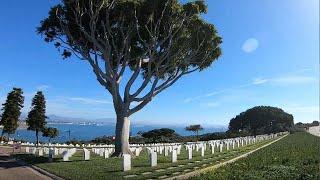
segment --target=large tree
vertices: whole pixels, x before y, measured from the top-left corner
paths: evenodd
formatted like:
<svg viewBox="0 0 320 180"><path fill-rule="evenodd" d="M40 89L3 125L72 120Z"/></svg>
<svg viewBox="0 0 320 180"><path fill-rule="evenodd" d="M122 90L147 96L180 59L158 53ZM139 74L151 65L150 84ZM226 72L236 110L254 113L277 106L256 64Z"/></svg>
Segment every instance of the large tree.
<svg viewBox="0 0 320 180"><path fill-rule="evenodd" d="M254 135L259 134L272 133L284 131L287 131L294 126L293 116L287 113L281 109L276 107L266 106L256 106L245 111L241 113L235 117L230 120L229 125L229 132L233 132L244 131L250 133Z"/></svg>
<svg viewBox="0 0 320 180"><path fill-rule="evenodd" d="M8 93L6 101L3 105L2 109L3 113L1 117L0 123L3 127L1 137L2 140L4 133L8 133L8 138L10 134L14 134L19 125L18 123L20 115L21 115L21 110L23 107L24 100L22 88L13 88L13 90L9 93Z"/></svg>
<svg viewBox="0 0 320 180"><path fill-rule="evenodd" d="M46 118L47 118L45 114L46 112L46 103L45 98L42 92L40 91L38 91L32 100L31 109L26 120L26 122L28 126L28 130L30 130L35 131L36 137L36 142L37 146L39 142L39 132L43 131L45 128L46 122Z"/></svg>
<svg viewBox="0 0 320 180"><path fill-rule="evenodd" d="M203 127L199 124L195 124L197 125L191 125L186 127L185 130L187 131L191 131L195 133L196 133L196 137L198 141L199 139L199 131L202 131L203 129Z"/></svg>
<svg viewBox="0 0 320 180"><path fill-rule="evenodd" d="M112 95L113 103L117 118L116 124L115 157L124 154L130 154L129 143L130 116L144 107L158 94L172 85L183 76L196 71L200 71L210 66L221 54L220 45L222 41L213 25L203 20L201 15L207 12L207 7L203 1L195 1L181 4L179 0L64 0L51 9L47 18L43 20L37 30L39 34L43 35L46 42L52 42L60 51L64 59L70 57L72 54L89 63L100 84Z"/></svg>

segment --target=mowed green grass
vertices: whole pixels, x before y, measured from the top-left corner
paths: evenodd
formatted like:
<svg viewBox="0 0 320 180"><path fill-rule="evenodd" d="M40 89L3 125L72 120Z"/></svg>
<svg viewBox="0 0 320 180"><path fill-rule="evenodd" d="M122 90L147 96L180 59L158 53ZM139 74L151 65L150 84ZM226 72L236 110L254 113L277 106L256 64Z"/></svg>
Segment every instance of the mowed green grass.
<svg viewBox="0 0 320 180"><path fill-rule="evenodd" d="M216 148L216 153L212 155L210 150L207 145L207 150L205 153L205 157L201 157L201 152L193 151L193 159L188 161L187 157L188 155L186 149L181 147L181 153L178 157L178 162L172 164L170 154L166 157L163 155L158 154L158 167L149 167L149 157L145 149L142 151L139 157L132 158L132 171L121 172L121 158L111 158L105 159L92 153L90 161L84 161L82 152L77 152L74 156L70 158L70 162L62 162L61 157L56 158L52 163L48 163L47 157L37 157L33 155L17 154L16 156L23 159L29 163L37 166L50 172L66 179L108 179L124 179L124 176L129 175L138 175L127 179L139 179L162 178L179 175L182 174L223 162L257 148L273 140L269 140L227 151L224 148L224 152L218 153Z"/></svg>
<svg viewBox="0 0 320 180"><path fill-rule="evenodd" d="M191 179L198 179L239 180L243 179L250 180L270 179L271 180L292 180L297 179L320 180L320 138L301 131L300 133L291 134L277 142L250 155L246 158L239 160L234 163L220 168L214 171L208 172Z"/></svg>

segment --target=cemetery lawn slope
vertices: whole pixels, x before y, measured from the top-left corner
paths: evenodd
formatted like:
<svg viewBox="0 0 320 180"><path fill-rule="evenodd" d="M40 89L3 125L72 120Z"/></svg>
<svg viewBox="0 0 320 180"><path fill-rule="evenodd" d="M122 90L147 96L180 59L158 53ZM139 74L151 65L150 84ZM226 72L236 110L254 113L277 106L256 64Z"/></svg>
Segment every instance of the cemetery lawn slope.
<svg viewBox="0 0 320 180"><path fill-rule="evenodd" d="M191 179L226 179L230 180L247 179L320 179L320 138L304 132L300 132L298 133L292 134L269 146L253 153L246 158L240 160L228 165L222 167L214 171L204 173L197 177Z"/></svg>
<svg viewBox="0 0 320 180"><path fill-rule="evenodd" d="M204 168L229 160L253 150L275 140L276 139L270 139L259 142L231 150L227 151L224 146L223 152L217 152L212 155L210 150L205 151L205 156L201 158L201 152L194 151L192 160L188 160L188 154L185 148L181 148L181 153L178 157L178 161L175 163L171 163L170 156L158 155L158 165L155 167L150 167L149 162L149 157L145 149L142 151L139 157L132 159L132 170L124 172L121 169L121 158L112 158L106 159L92 153L89 161L83 161L83 153L78 152L70 158L70 162L62 162L61 155L55 158L52 163L48 163L48 158L35 156L31 154L15 154L16 157L56 175L66 179L85 179L83 180L92 179L98 180L107 179L149 179L168 178Z"/></svg>

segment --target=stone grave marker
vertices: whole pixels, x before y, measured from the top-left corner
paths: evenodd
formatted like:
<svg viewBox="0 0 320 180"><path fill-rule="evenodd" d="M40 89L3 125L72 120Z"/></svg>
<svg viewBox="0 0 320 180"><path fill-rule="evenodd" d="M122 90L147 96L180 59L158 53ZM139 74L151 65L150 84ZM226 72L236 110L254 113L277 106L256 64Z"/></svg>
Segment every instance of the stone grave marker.
<svg viewBox="0 0 320 180"><path fill-rule="evenodd" d="M123 156L122 167L123 171L127 171L131 170L131 155L129 154L123 154Z"/></svg>
<svg viewBox="0 0 320 180"><path fill-rule="evenodd" d="M155 152L151 152L149 156L150 156L150 166L152 167L157 166L157 153Z"/></svg>

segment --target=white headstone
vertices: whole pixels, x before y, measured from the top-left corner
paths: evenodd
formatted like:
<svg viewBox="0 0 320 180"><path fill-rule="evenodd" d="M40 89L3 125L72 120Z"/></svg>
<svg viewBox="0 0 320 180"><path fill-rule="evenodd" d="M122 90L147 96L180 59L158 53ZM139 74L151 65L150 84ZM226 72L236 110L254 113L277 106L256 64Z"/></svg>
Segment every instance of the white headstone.
<svg viewBox="0 0 320 180"><path fill-rule="evenodd" d="M88 149L84 148L83 147L84 155L84 160L90 160L90 151Z"/></svg>
<svg viewBox="0 0 320 180"><path fill-rule="evenodd" d="M109 149L106 148L104 151L104 158L106 159L110 157L110 153Z"/></svg>
<svg viewBox="0 0 320 180"><path fill-rule="evenodd" d="M63 161L69 161L69 155L68 151L65 151L62 153L63 157Z"/></svg>
<svg viewBox="0 0 320 180"><path fill-rule="evenodd" d="M138 157L139 156L142 149L141 147L137 148L136 148L135 152L135 156Z"/></svg>
<svg viewBox="0 0 320 180"><path fill-rule="evenodd" d="M34 148L36 147L32 148L32 154L36 154L36 148Z"/></svg>
<svg viewBox="0 0 320 180"><path fill-rule="evenodd" d="M188 150L188 159L191 160L192 158L192 147L189 147Z"/></svg>
<svg viewBox="0 0 320 180"><path fill-rule="evenodd" d="M164 156L168 156L168 147L166 145L164 148Z"/></svg>
<svg viewBox="0 0 320 180"><path fill-rule="evenodd" d="M180 155L181 153L181 145L179 145L177 149L177 154Z"/></svg>
<svg viewBox="0 0 320 180"><path fill-rule="evenodd" d="M131 155L129 154L123 154L123 160L122 165L123 171L127 171L131 170Z"/></svg>
<svg viewBox="0 0 320 180"><path fill-rule="evenodd" d="M150 166L152 167L157 166L157 153L155 152L151 152L149 156L150 156Z"/></svg>
<svg viewBox="0 0 320 180"><path fill-rule="evenodd" d="M59 151L58 148L54 148L54 154L55 156L59 155Z"/></svg>
<svg viewBox="0 0 320 180"><path fill-rule="evenodd" d="M40 148L38 150L38 156L43 156L43 150L44 149Z"/></svg>
<svg viewBox="0 0 320 180"><path fill-rule="evenodd" d="M203 145L201 148L201 156L204 157L205 149L205 147Z"/></svg>
<svg viewBox="0 0 320 180"><path fill-rule="evenodd" d="M173 163L176 162L177 162L177 151L178 150L174 149L173 148L172 153L171 159Z"/></svg>
<svg viewBox="0 0 320 180"><path fill-rule="evenodd" d="M101 148L99 150L99 156L102 156L100 157L104 156L104 150L105 149Z"/></svg>
<svg viewBox="0 0 320 180"><path fill-rule="evenodd" d="M211 154L214 154L215 150L215 145L213 143L211 146Z"/></svg>

